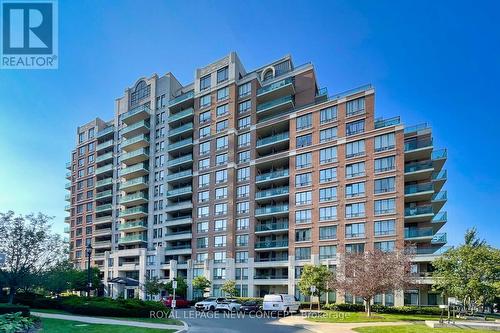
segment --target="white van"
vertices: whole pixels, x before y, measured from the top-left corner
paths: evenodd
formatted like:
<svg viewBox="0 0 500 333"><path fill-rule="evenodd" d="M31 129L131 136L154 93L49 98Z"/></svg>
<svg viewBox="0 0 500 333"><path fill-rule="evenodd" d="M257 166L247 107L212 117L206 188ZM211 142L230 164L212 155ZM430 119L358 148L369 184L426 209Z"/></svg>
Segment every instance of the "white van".
<svg viewBox="0 0 500 333"><path fill-rule="evenodd" d="M265 295L263 301L263 311L283 312L288 313L294 312L299 313L300 302L297 301L293 295L283 294L271 294L269 295Z"/></svg>

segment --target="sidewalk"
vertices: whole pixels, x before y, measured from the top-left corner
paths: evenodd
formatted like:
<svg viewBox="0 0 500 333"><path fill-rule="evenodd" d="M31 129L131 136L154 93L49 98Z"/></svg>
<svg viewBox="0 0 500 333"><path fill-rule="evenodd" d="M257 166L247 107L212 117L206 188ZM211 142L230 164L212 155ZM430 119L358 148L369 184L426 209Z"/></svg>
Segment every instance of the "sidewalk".
<svg viewBox="0 0 500 333"><path fill-rule="evenodd" d="M377 322L355 323L319 323L306 320L301 316L289 316L284 318L279 319L279 324L287 325L291 325L309 330L316 333L329 333L333 332L338 333L356 333L352 329L357 327L374 326L387 326L406 325L410 324L406 322Z"/></svg>
<svg viewBox="0 0 500 333"><path fill-rule="evenodd" d="M76 321L92 324L97 324L118 325L138 327L145 328L168 329L177 331L175 333L186 332L188 329L187 325L184 321L183 323L184 326L161 324L144 322L119 320L85 316L57 314L37 312L31 312L32 315L44 318L59 319L63 320Z"/></svg>

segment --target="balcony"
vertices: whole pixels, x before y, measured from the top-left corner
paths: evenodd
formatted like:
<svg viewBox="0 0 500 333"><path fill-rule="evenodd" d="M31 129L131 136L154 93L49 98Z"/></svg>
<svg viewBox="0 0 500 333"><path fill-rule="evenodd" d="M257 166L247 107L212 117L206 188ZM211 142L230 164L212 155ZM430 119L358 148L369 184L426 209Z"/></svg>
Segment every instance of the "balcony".
<svg viewBox="0 0 500 333"><path fill-rule="evenodd" d="M97 192L95 198L98 199L105 199L110 198L114 195L113 194L112 190L105 190L107 191Z"/></svg>
<svg viewBox="0 0 500 333"><path fill-rule="evenodd" d="M170 138L175 136L180 135L184 133L192 132L193 130L193 124L194 123L190 122L173 129L171 129L168 133L168 137Z"/></svg>
<svg viewBox="0 0 500 333"><path fill-rule="evenodd" d="M170 227L175 226L187 225L192 224L192 218L189 216L182 216L180 217L167 217L166 221L165 222L166 226Z"/></svg>
<svg viewBox="0 0 500 333"><path fill-rule="evenodd" d="M111 240L107 240L103 241L96 241L92 243L92 247L95 249L107 248L111 248Z"/></svg>
<svg viewBox="0 0 500 333"><path fill-rule="evenodd" d="M165 206L165 211L168 212L181 211L186 210L191 211L192 207L193 209L193 204L191 200L184 200L186 201L181 201L172 203L168 203L166 207Z"/></svg>
<svg viewBox="0 0 500 333"><path fill-rule="evenodd" d="M178 232L169 232L166 234L164 234L164 240L167 241L187 240L193 239L192 238L192 233L189 231L180 231Z"/></svg>
<svg viewBox="0 0 500 333"><path fill-rule="evenodd" d="M138 192L133 194L132 194L121 197L119 203L124 206L127 207L135 206L145 204L148 202L148 195L143 192Z"/></svg>
<svg viewBox="0 0 500 333"><path fill-rule="evenodd" d="M112 175L113 168L113 164L109 164L105 165L96 169L95 173L98 175L106 173L111 173Z"/></svg>
<svg viewBox="0 0 500 333"><path fill-rule="evenodd" d="M112 218L111 215L106 215L108 216L104 216L95 218L94 223L94 225L105 224L110 223L112 222Z"/></svg>
<svg viewBox="0 0 500 333"><path fill-rule="evenodd" d="M264 173L256 176L256 183L262 184L262 183L283 179L287 179L288 181L289 175L289 169L285 169L283 170L279 170L271 172Z"/></svg>
<svg viewBox="0 0 500 333"><path fill-rule="evenodd" d="M69 212L71 209L71 205L65 205L65 211Z"/></svg>
<svg viewBox="0 0 500 333"><path fill-rule="evenodd" d="M70 180L72 175L72 173L71 172L67 172L66 175L66 179Z"/></svg>
<svg viewBox="0 0 500 333"><path fill-rule="evenodd" d="M65 197L65 201L70 201L71 199L71 195L70 194L66 194Z"/></svg>
<svg viewBox="0 0 500 333"><path fill-rule="evenodd" d="M102 187L108 186L113 184L113 178L110 177L110 178L103 179L96 182L96 188L98 189Z"/></svg>
<svg viewBox="0 0 500 333"><path fill-rule="evenodd" d="M288 197L289 193L289 187L287 186L282 186L284 187L273 188L257 192L255 195L255 200L257 201L275 198L280 197Z"/></svg>
<svg viewBox="0 0 500 333"><path fill-rule="evenodd" d="M425 161L410 163L405 165L405 169L404 180L407 181L414 181L425 180L431 177L432 173L434 170L434 164L430 159L429 161Z"/></svg>
<svg viewBox="0 0 500 333"><path fill-rule="evenodd" d="M262 115L267 115L279 113L286 110L292 109L294 106L294 101L292 96L285 96L257 105L257 114Z"/></svg>
<svg viewBox="0 0 500 333"><path fill-rule="evenodd" d="M178 107L189 102L193 102L192 101L194 97L194 92L193 90L186 93L180 95L169 101L169 108L176 107Z"/></svg>
<svg viewBox="0 0 500 333"><path fill-rule="evenodd" d="M187 187L178 188L170 190L167 191L166 197L171 199L171 198L188 195L191 196L192 192L192 186L185 186Z"/></svg>
<svg viewBox="0 0 500 333"><path fill-rule="evenodd" d="M167 182L171 182L184 180L192 177L192 170L186 170L179 172L170 174L165 177Z"/></svg>
<svg viewBox="0 0 500 333"><path fill-rule="evenodd" d="M421 206L409 208L405 208L405 221L412 222L419 222L429 220L434 216L434 211L432 206L430 205L424 205L426 206Z"/></svg>
<svg viewBox="0 0 500 333"><path fill-rule="evenodd" d="M431 199L434 193L434 184L431 182L427 183L423 183L410 185L405 185L405 202L423 201L427 201Z"/></svg>
<svg viewBox="0 0 500 333"><path fill-rule="evenodd" d="M71 170L71 162L66 162L65 167L67 168L65 169Z"/></svg>
<svg viewBox="0 0 500 333"><path fill-rule="evenodd" d="M433 237L431 241L431 244L446 244L447 242L447 234L445 233L436 233Z"/></svg>
<svg viewBox="0 0 500 333"><path fill-rule="evenodd" d="M134 232L138 232L142 231L147 230L147 223L143 221L137 221L133 222L119 223L119 231Z"/></svg>
<svg viewBox="0 0 500 333"><path fill-rule="evenodd" d="M121 155L121 162L127 165L128 166L139 163L145 161L150 158L149 157L149 148L143 148L127 153Z"/></svg>
<svg viewBox="0 0 500 333"><path fill-rule="evenodd" d="M432 139L428 138L429 139L406 140L404 144L405 158L407 160L426 159L431 157L433 147L433 143Z"/></svg>
<svg viewBox="0 0 500 333"><path fill-rule="evenodd" d="M135 219L142 218L147 216L148 211L146 207L139 206L137 207L130 208L120 211L119 216L120 218L129 219Z"/></svg>
<svg viewBox="0 0 500 333"><path fill-rule="evenodd" d="M431 157L433 161L435 169L436 170L441 170L445 163L447 158L447 150L445 149L441 149L437 150L433 150L432 153Z"/></svg>
<svg viewBox="0 0 500 333"><path fill-rule="evenodd" d="M143 120L141 121L136 123L128 126L122 129L122 137L126 139L128 139L137 136L141 134L149 134L150 129L149 125L149 121Z"/></svg>
<svg viewBox="0 0 500 333"><path fill-rule="evenodd" d="M129 235L121 237L119 239L118 243L123 245L124 244L140 243L147 242L147 236L148 235L140 233L142 234Z"/></svg>
<svg viewBox="0 0 500 333"><path fill-rule="evenodd" d="M148 181L147 177L139 177L127 181L121 184L120 189L127 192L134 192L148 188Z"/></svg>
<svg viewBox="0 0 500 333"><path fill-rule="evenodd" d="M135 123L141 120L149 119L151 114L151 110L145 105L141 105L121 115L122 122L128 125Z"/></svg>
<svg viewBox="0 0 500 333"><path fill-rule="evenodd" d="M434 172L432 175L432 181L434 184L435 191L440 191L444 185L447 179L447 170L442 170L438 172Z"/></svg>
<svg viewBox="0 0 500 333"><path fill-rule="evenodd" d="M112 232L112 228L102 228L100 229L94 229L93 234L93 236L100 236L107 235L111 235Z"/></svg>
<svg viewBox="0 0 500 333"><path fill-rule="evenodd" d="M255 226L255 233L258 234L274 233L281 232L288 232L289 228L289 224L287 223L267 223L265 224L259 224Z"/></svg>
<svg viewBox="0 0 500 333"><path fill-rule="evenodd" d="M95 212L98 213L105 212L109 212L113 210L112 204L105 204L103 205L97 205L95 209Z"/></svg>
<svg viewBox="0 0 500 333"><path fill-rule="evenodd" d="M64 219L64 223L70 223L70 217L65 217Z"/></svg>
<svg viewBox="0 0 500 333"><path fill-rule="evenodd" d="M288 240L276 240L274 241L264 241L256 242L255 245L255 250L258 251L266 250L271 249L287 249L288 247Z"/></svg>
<svg viewBox="0 0 500 333"><path fill-rule="evenodd" d="M113 151L106 153L102 155L97 156L96 161L96 163L111 161L113 160Z"/></svg>
<svg viewBox="0 0 500 333"><path fill-rule="evenodd" d="M179 112L174 114L170 114L169 119L168 117L168 122L170 125L174 124L178 121L190 119L194 114L194 109L192 108L188 108L190 109L183 110Z"/></svg>
<svg viewBox="0 0 500 333"><path fill-rule="evenodd" d="M272 100L284 95L291 95L295 93L294 84L292 77L289 77L284 79L262 87L257 90L257 98L260 102L265 101Z"/></svg>
<svg viewBox="0 0 500 333"><path fill-rule="evenodd" d="M400 117L398 116L396 117L395 117L387 119L376 119L374 123L374 125L375 129L384 128L384 127L395 126L400 124Z"/></svg>
<svg viewBox="0 0 500 333"><path fill-rule="evenodd" d="M171 153L179 150L183 148L192 147L193 143L193 139L191 138L186 138L188 139L181 140L174 143L169 144L167 150Z"/></svg>
<svg viewBox="0 0 500 333"><path fill-rule="evenodd" d="M167 161L166 164L167 167L175 167L183 165L191 164L193 161L193 156L192 154L188 154L178 158L172 159Z"/></svg>
<svg viewBox="0 0 500 333"><path fill-rule="evenodd" d="M65 189L68 190L72 189L71 188L71 183L66 183L65 185Z"/></svg>
<svg viewBox="0 0 500 333"><path fill-rule="evenodd" d="M119 175L127 180L129 179L147 175L149 172L149 167L147 163L142 163L134 165L120 170L120 171Z"/></svg>
<svg viewBox="0 0 500 333"><path fill-rule="evenodd" d="M432 197L432 206L434 210L434 211L438 212L444 205L447 201L447 191L444 190L434 194Z"/></svg>
<svg viewBox="0 0 500 333"><path fill-rule="evenodd" d="M405 240L412 240L414 241L419 240L429 240L433 238L434 232L433 228L405 228Z"/></svg>
<svg viewBox="0 0 500 333"><path fill-rule="evenodd" d="M259 207L255 209L255 215L256 217L260 216L279 215L288 215L288 212L289 208L288 204L282 204L278 205L274 205Z"/></svg>
<svg viewBox="0 0 500 333"><path fill-rule="evenodd" d="M148 135L144 134L140 134L140 135L127 139L122 140L121 147L124 151L128 152L143 148L149 147L150 142L149 137Z"/></svg>
<svg viewBox="0 0 500 333"><path fill-rule="evenodd" d="M166 251L168 255L185 254L191 254L192 251L190 243L185 245L170 245L166 246Z"/></svg>
<svg viewBox="0 0 500 333"><path fill-rule="evenodd" d="M65 226L64 229L64 233L70 233L70 227L69 226Z"/></svg>
<svg viewBox="0 0 500 333"><path fill-rule="evenodd" d="M107 136L112 136L111 134L115 135L114 134L114 130L115 130L114 126L110 126L98 132L96 136L98 139Z"/></svg>
<svg viewBox="0 0 500 333"><path fill-rule="evenodd" d="M101 143L96 146L96 152L101 152L99 151L104 150L108 148L113 147L114 143L113 139L106 141Z"/></svg>
<svg viewBox="0 0 500 333"><path fill-rule="evenodd" d="M256 145L257 148L266 147L264 146L273 145L285 142L286 144L289 140L289 132L284 132L279 134L278 134L259 139L257 140Z"/></svg>

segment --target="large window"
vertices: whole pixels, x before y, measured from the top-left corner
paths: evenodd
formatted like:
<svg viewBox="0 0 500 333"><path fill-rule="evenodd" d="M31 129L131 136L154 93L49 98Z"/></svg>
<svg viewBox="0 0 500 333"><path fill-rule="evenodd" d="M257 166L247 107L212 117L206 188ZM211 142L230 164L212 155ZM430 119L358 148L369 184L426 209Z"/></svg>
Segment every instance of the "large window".
<svg viewBox="0 0 500 333"><path fill-rule="evenodd" d="M320 259L328 259L335 258L336 256L337 250L337 246L335 245L328 245L326 246L321 246L319 247L320 253Z"/></svg>
<svg viewBox="0 0 500 333"><path fill-rule="evenodd" d="M335 206L328 206L326 207L320 207L319 210L319 220L322 221L333 220L337 218L337 207Z"/></svg>
<svg viewBox="0 0 500 333"><path fill-rule="evenodd" d="M328 122L333 121L337 119L337 106L333 106L328 108L320 110L320 123L323 124Z"/></svg>
<svg viewBox="0 0 500 333"><path fill-rule="evenodd" d="M238 202L236 206L236 210L237 214L248 214L250 209L249 202L250 201L245 201L243 202Z"/></svg>
<svg viewBox="0 0 500 333"><path fill-rule="evenodd" d="M346 136L354 135L359 134L364 132L365 128L365 122L364 120L360 120L358 121L357 121L349 123L346 124Z"/></svg>
<svg viewBox="0 0 500 333"><path fill-rule="evenodd" d="M200 108L203 108L209 106L211 103L211 95L209 94L201 97L200 98Z"/></svg>
<svg viewBox="0 0 500 333"><path fill-rule="evenodd" d="M308 186L312 184L312 174L311 172L307 172L309 173L297 174L295 177L295 187L299 187Z"/></svg>
<svg viewBox="0 0 500 333"><path fill-rule="evenodd" d="M337 179L337 168L335 167L331 167L333 168L329 168L320 170L320 183L323 183L333 181Z"/></svg>
<svg viewBox="0 0 500 333"><path fill-rule="evenodd" d="M352 224L347 224L345 228L345 237L348 238L364 238L365 236L365 223L356 223Z"/></svg>
<svg viewBox="0 0 500 333"><path fill-rule="evenodd" d="M220 117L228 114L229 113L229 109L228 104L224 104L217 107L216 112L217 117Z"/></svg>
<svg viewBox="0 0 500 333"><path fill-rule="evenodd" d="M218 183L223 183L227 181L227 170L218 170L220 171L216 171L215 176L215 181L218 185Z"/></svg>
<svg viewBox="0 0 500 333"><path fill-rule="evenodd" d="M199 138L204 138L210 136L210 126L206 126L199 129Z"/></svg>
<svg viewBox="0 0 500 333"><path fill-rule="evenodd" d="M311 248L307 247L300 247L295 249L295 259L298 260L310 260L311 256Z"/></svg>
<svg viewBox="0 0 500 333"><path fill-rule="evenodd" d="M223 68L218 70L217 73L217 83L220 83L226 81L228 78L228 68L227 66Z"/></svg>
<svg viewBox="0 0 500 333"><path fill-rule="evenodd" d="M365 175L365 162L358 162L360 163L355 163L347 165L346 168L346 178L351 178Z"/></svg>
<svg viewBox="0 0 500 333"><path fill-rule="evenodd" d="M311 239L311 229L309 228L305 229L296 229L295 234L295 241L297 242L306 241L310 241Z"/></svg>
<svg viewBox="0 0 500 333"><path fill-rule="evenodd" d="M377 179L374 182L374 193L376 194L390 192L395 191L395 177L387 177L389 178Z"/></svg>
<svg viewBox="0 0 500 333"><path fill-rule="evenodd" d="M220 236L215 236L214 239L214 246L217 247L222 247L226 246L226 236L224 235Z"/></svg>
<svg viewBox="0 0 500 333"><path fill-rule="evenodd" d="M237 181L242 181L249 180L250 178L250 167L245 167L237 170Z"/></svg>
<svg viewBox="0 0 500 333"><path fill-rule="evenodd" d="M296 118L296 129L297 131L306 129L312 127L312 114L310 113Z"/></svg>
<svg viewBox="0 0 500 333"><path fill-rule="evenodd" d="M312 153L308 152L309 153L305 153L296 155L296 168L298 169L310 167L312 166Z"/></svg>
<svg viewBox="0 0 500 333"><path fill-rule="evenodd" d="M140 81L137 85L135 89L131 94L131 105L134 106L140 102L143 99L150 96L150 85L147 85L144 81Z"/></svg>
<svg viewBox="0 0 500 333"><path fill-rule="evenodd" d="M217 138L216 143L216 149L218 150L227 149L228 147L228 137L226 136L221 137Z"/></svg>
<svg viewBox="0 0 500 333"><path fill-rule="evenodd" d="M215 198L218 200L222 199L226 199L228 195L228 192L227 187L220 187L215 189Z"/></svg>
<svg viewBox="0 0 500 333"><path fill-rule="evenodd" d="M394 133L390 133L388 134L381 135L375 137L375 152L377 152L391 149L395 148L395 135Z"/></svg>
<svg viewBox="0 0 500 333"><path fill-rule="evenodd" d="M345 214L346 218L355 218L364 217L365 215L365 204L366 203L362 202L360 203L346 204L345 209Z"/></svg>
<svg viewBox="0 0 500 333"><path fill-rule="evenodd" d="M395 247L395 241L383 241L379 242L375 242L374 245L375 249L382 250L380 251L387 252L393 252Z"/></svg>
<svg viewBox="0 0 500 333"><path fill-rule="evenodd" d="M353 244L346 244L345 247L345 252L348 253L363 253L364 251L364 243L357 243Z"/></svg>
<svg viewBox="0 0 500 333"><path fill-rule="evenodd" d="M229 89L230 88L227 87L217 90L217 101L221 101L228 98L229 96Z"/></svg>
<svg viewBox="0 0 500 333"><path fill-rule="evenodd" d="M238 127L239 129L243 129L249 127L251 124L251 117L249 116L241 118L238 121Z"/></svg>
<svg viewBox="0 0 500 333"><path fill-rule="evenodd" d="M311 223L311 209L308 209L304 210L299 210L295 212L295 223L299 224L302 223Z"/></svg>
<svg viewBox="0 0 500 333"><path fill-rule="evenodd" d="M250 111L251 107L251 100L248 100L241 103L239 103L238 109L239 113L243 113L249 111Z"/></svg>
<svg viewBox="0 0 500 333"><path fill-rule="evenodd" d="M337 147L329 147L320 150L320 164L324 164L334 162L338 161L337 160Z"/></svg>
<svg viewBox="0 0 500 333"><path fill-rule="evenodd" d="M210 111L205 111L207 112L200 113L199 118L199 123L201 124L210 121L211 117L211 115Z"/></svg>
<svg viewBox="0 0 500 333"><path fill-rule="evenodd" d="M363 196L365 195L365 182L359 182L357 183L347 184L346 187L346 198L350 198L354 197Z"/></svg>
<svg viewBox="0 0 500 333"><path fill-rule="evenodd" d="M221 204L216 204L214 208L215 208L215 215L223 215L227 214L227 211L228 207L227 203L219 203Z"/></svg>
<svg viewBox="0 0 500 333"><path fill-rule="evenodd" d="M393 170L395 169L395 156L387 156L389 157L379 158L374 160L374 172L383 172Z"/></svg>
<svg viewBox="0 0 500 333"><path fill-rule="evenodd" d="M306 147L312 145L312 134L306 134L308 135L298 136L296 139L296 147L299 148Z"/></svg>
<svg viewBox="0 0 500 333"><path fill-rule="evenodd" d="M247 96L251 94L251 82L249 82L239 86L238 89L240 99L242 97L243 97Z"/></svg>
<svg viewBox="0 0 500 333"><path fill-rule="evenodd" d="M214 231L226 231L227 229L227 220L225 219L219 219L214 221Z"/></svg>
<svg viewBox="0 0 500 333"><path fill-rule="evenodd" d="M310 191L307 191L303 192L299 192L295 194L295 204L298 205L302 205L311 204L312 202L312 192Z"/></svg>
<svg viewBox="0 0 500 333"><path fill-rule="evenodd" d="M321 240L336 239L337 237L337 226L328 226L324 227L320 227L319 230L319 239Z"/></svg>
<svg viewBox="0 0 500 333"><path fill-rule="evenodd" d="M244 133L246 134L242 134L238 135L238 147L242 147L250 145L250 133Z"/></svg>
<svg viewBox="0 0 500 333"><path fill-rule="evenodd" d="M201 187L208 186L210 182L210 174L203 174L198 176L198 183L199 187Z"/></svg>
<svg viewBox="0 0 500 333"><path fill-rule="evenodd" d="M325 202L335 200L337 199L337 187L328 187L326 188L320 188L319 193L319 201L321 202Z"/></svg>
<svg viewBox="0 0 500 333"><path fill-rule="evenodd" d="M332 127L320 131L320 143L322 143L337 139L337 127Z"/></svg>
<svg viewBox="0 0 500 333"><path fill-rule="evenodd" d="M218 133L223 131L227 129L229 123L227 119L216 123L216 132Z"/></svg>
<svg viewBox="0 0 500 333"><path fill-rule="evenodd" d="M205 76L201 78L200 79L200 90L204 90L210 88L211 84L211 76L210 74Z"/></svg>
<svg viewBox="0 0 500 333"><path fill-rule="evenodd" d="M395 204L395 198L390 198L392 199L375 200L374 213L375 215L388 214L395 213L396 209Z"/></svg>
<svg viewBox="0 0 500 333"><path fill-rule="evenodd" d="M206 154L210 152L210 142L208 141L206 142L200 143L199 147L199 151L200 155Z"/></svg>
<svg viewBox="0 0 500 333"><path fill-rule="evenodd" d="M227 164L228 160L228 155L227 153L223 153L223 154L216 155L216 165L223 165Z"/></svg>
<svg viewBox="0 0 500 333"><path fill-rule="evenodd" d="M375 221L374 224L374 235L377 236L386 236L395 235L396 232L395 227L395 220L385 220L381 221Z"/></svg>
<svg viewBox="0 0 500 333"><path fill-rule="evenodd" d="M363 140L358 140L360 141L351 142L346 144L346 158L356 157L357 156L361 156L365 154L365 141Z"/></svg>
<svg viewBox="0 0 500 333"><path fill-rule="evenodd" d="M346 104L346 116L352 116L358 114L364 113L365 111L365 99L364 97L349 101Z"/></svg>

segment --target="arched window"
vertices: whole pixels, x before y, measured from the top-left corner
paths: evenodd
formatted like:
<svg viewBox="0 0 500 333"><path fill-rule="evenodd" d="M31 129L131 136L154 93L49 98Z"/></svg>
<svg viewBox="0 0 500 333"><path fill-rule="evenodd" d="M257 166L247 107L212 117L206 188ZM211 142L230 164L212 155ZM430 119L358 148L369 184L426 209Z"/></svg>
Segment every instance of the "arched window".
<svg viewBox="0 0 500 333"><path fill-rule="evenodd" d="M132 106L136 104L141 100L145 98L150 96L150 85L147 85L145 81L142 80L136 84L135 90L131 93L131 104Z"/></svg>
<svg viewBox="0 0 500 333"><path fill-rule="evenodd" d="M267 69L264 73L263 77L263 81L266 81L273 78L274 76L273 70L271 68Z"/></svg>

